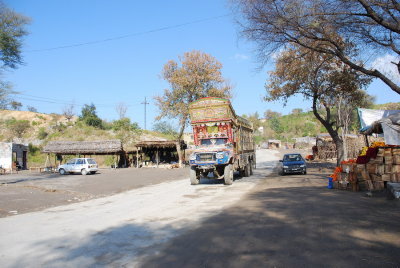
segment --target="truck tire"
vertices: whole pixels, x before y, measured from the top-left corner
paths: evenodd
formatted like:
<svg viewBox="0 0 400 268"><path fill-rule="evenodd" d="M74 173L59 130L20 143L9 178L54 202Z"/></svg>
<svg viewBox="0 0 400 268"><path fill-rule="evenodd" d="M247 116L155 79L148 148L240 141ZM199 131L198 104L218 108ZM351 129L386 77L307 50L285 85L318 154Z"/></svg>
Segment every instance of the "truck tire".
<svg viewBox="0 0 400 268"><path fill-rule="evenodd" d="M190 179L191 185L198 185L200 182L200 175L198 171L195 168L191 168L190 171Z"/></svg>
<svg viewBox="0 0 400 268"><path fill-rule="evenodd" d="M250 175L250 162L248 162L244 168L244 177L249 177Z"/></svg>
<svg viewBox="0 0 400 268"><path fill-rule="evenodd" d="M226 165L224 169L224 184L227 185L231 185L233 182L233 165L231 164L227 165Z"/></svg>

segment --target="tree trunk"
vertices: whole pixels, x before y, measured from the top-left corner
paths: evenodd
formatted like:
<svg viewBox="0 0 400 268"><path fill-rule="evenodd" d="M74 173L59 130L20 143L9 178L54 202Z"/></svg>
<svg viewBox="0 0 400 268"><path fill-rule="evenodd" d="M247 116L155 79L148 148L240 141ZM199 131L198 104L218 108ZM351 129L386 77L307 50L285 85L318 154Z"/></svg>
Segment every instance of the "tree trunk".
<svg viewBox="0 0 400 268"><path fill-rule="evenodd" d="M339 135L338 130L333 128L333 124L331 121L331 117L330 110L328 107L324 106L327 112L327 115L325 120L318 112L317 107L317 102L318 96L314 93L313 100L313 112L315 116L322 124L327 130L336 146L337 158L337 166L339 166L341 161L343 161L343 142Z"/></svg>
<svg viewBox="0 0 400 268"><path fill-rule="evenodd" d="M183 136L186 123L187 117L185 117L181 119L181 126L180 131L178 135L177 141L177 145L176 145L179 161L179 167L182 167L183 160L183 156L181 146L181 141Z"/></svg>

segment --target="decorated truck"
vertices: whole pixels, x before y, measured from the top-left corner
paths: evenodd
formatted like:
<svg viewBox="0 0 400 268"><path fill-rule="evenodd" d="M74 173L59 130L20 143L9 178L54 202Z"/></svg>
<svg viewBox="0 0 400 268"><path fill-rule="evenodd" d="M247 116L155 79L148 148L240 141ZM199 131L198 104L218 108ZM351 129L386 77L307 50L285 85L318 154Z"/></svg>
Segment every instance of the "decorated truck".
<svg viewBox="0 0 400 268"><path fill-rule="evenodd" d="M203 98L189 104L189 110L190 116L195 148L190 156L189 162L190 166L190 181L192 185L200 184L200 177L208 178L210 174L213 174L213 178L223 179L225 184L229 185L233 183L233 175L234 171L239 171L244 178L252 175L255 164L255 147L253 137L253 130L251 122L243 118L236 115L229 100L211 97Z"/></svg>

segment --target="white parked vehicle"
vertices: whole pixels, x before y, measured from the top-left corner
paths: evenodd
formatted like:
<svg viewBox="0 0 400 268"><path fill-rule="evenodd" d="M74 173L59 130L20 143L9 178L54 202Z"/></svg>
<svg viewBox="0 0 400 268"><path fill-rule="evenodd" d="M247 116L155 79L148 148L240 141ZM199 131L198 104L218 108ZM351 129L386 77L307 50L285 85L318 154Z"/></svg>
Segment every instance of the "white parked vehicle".
<svg viewBox="0 0 400 268"><path fill-rule="evenodd" d="M70 173L80 173L83 175L91 174L95 174L98 170L98 166L95 160L91 158L75 158L70 160L65 164L58 166L57 171L62 175L64 175Z"/></svg>

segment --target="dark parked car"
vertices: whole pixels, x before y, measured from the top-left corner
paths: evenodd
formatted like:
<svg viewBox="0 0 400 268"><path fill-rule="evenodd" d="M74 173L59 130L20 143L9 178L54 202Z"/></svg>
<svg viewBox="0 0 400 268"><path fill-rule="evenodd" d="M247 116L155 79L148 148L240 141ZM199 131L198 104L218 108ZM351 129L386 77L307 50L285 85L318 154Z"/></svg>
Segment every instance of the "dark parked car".
<svg viewBox="0 0 400 268"><path fill-rule="evenodd" d="M300 154L296 153L291 153L293 154L286 154L283 156L283 160L280 160L282 163L281 175L287 174L294 173L298 173L307 174L307 171L306 162L302 156Z"/></svg>

